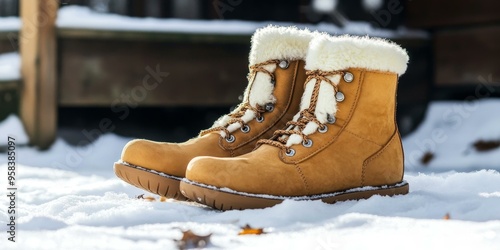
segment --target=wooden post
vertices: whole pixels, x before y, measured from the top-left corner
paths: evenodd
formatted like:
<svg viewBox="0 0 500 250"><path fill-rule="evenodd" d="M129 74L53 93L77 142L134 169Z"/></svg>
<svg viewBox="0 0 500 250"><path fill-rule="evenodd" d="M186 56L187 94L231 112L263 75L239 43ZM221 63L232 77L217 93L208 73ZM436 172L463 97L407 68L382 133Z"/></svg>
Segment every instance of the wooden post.
<svg viewBox="0 0 500 250"><path fill-rule="evenodd" d="M19 43L22 62L21 66L22 84L20 99L20 114L26 131L30 139L30 144L40 147L42 150L48 148L54 140L56 135L57 119L57 102L56 47L56 33L55 22L59 4L57 0L21 0L21 17L23 23L19 39Z"/></svg>

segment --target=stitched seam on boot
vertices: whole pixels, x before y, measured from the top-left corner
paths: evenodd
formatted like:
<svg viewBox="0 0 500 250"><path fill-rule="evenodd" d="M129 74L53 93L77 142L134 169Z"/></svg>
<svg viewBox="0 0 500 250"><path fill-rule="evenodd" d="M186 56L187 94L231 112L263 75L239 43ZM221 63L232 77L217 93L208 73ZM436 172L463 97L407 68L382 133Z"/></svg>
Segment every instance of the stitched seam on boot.
<svg viewBox="0 0 500 250"><path fill-rule="evenodd" d="M292 161L287 161L283 158L282 158L285 162L290 163L290 162L297 163L298 163L311 157L312 157L332 144L340 136L347 126L352 118L353 112L353 111L357 105L361 92L360 87L361 89L360 83L362 83L364 79L364 71L361 71L360 75L359 80L357 83L357 86L355 100L352 105L349 112L349 116L347 117L346 121L336 136L335 136L321 147L305 156L305 157Z"/></svg>
<svg viewBox="0 0 500 250"><path fill-rule="evenodd" d="M236 149L259 139L261 139L262 135L264 134L275 126L276 126L278 122L282 119L283 119L287 112L290 108L291 102L292 97L293 99L293 93L295 89L297 75L299 70L300 60L295 60L296 64L294 70L293 77L291 83L291 87L289 93L288 101L286 106L284 110L281 114L277 115L278 118L267 127L264 127L261 132L257 134L252 138L251 138L246 141L241 143L234 146L230 146L228 145L227 149ZM277 100L278 103L281 100Z"/></svg>
<svg viewBox="0 0 500 250"><path fill-rule="evenodd" d="M364 186L365 180L365 173L366 169L368 166L368 164L377 158L389 147L396 137L397 135L397 130L396 130L391 137L392 138L388 141L384 147L364 161L362 171L361 185Z"/></svg>
<svg viewBox="0 0 500 250"><path fill-rule="evenodd" d="M386 71L378 70L369 70L365 68L350 68L348 69L353 70L366 71L379 74L388 75L394 75L398 76L396 75L398 74L390 72Z"/></svg>
<svg viewBox="0 0 500 250"><path fill-rule="evenodd" d="M378 146L383 147L383 145L369 139L363 138L365 137L359 136L359 135L352 132L347 129L345 129L345 131L354 136L365 141L369 142Z"/></svg>
<svg viewBox="0 0 500 250"><path fill-rule="evenodd" d="M399 75L397 78L395 93L395 97L394 97L396 101L394 104L395 105L394 110L394 122L397 136L401 139L401 135L398 127L397 118L396 116L398 107L397 102L397 95L399 87ZM403 180L404 176L404 164L405 154L403 148L402 140L399 141L399 146L401 147L402 151L401 150L403 162L403 169L401 177L401 180Z"/></svg>
<svg viewBox="0 0 500 250"><path fill-rule="evenodd" d="M310 193L308 192L309 190L309 186L307 180L304 175L299 165L298 164L294 164L295 167L301 177L301 178L306 189L306 193Z"/></svg>

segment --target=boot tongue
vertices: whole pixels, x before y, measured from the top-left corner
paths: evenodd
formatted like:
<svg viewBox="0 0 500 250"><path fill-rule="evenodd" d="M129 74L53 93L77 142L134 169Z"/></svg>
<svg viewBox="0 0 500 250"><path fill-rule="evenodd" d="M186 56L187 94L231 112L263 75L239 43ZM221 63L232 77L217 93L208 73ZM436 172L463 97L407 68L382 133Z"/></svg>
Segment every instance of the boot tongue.
<svg viewBox="0 0 500 250"><path fill-rule="evenodd" d="M334 115L337 110L336 105L335 90L333 86L327 82L321 81L320 86L319 93L314 108L314 112L315 116L321 123L325 123L327 118L327 114ZM320 80L312 79L306 84L302 98L300 106L300 111L302 111L310 108L316 81L320 81ZM335 85L339 84L341 78L340 74L334 74L336 75L327 76L328 79L332 81Z"/></svg>
<svg viewBox="0 0 500 250"><path fill-rule="evenodd" d="M255 109L262 107L269 103L276 104L276 99L273 93L275 85L271 76L265 73L255 72L250 72L250 76L249 83L244 93L244 97L242 103L231 114L237 113L243 109L243 104L247 103ZM233 132L241 127L241 124L237 122L229 124L230 119L236 118L230 115L225 115L215 122L214 127L219 126L226 127L229 132ZM244 114L240 117L243 122L247 123L258 116L254 111L247 109ZM274 73L276 67L276 63L272 63L261 66L261 67L271 73ZM225 138L226 134L225 131L220 131L221 136Z"/></svg>
<svg viewBox="0 0 500 250"><path fill-rule="evenodd" d="M267 74L256 72L252 73L253 78L249 79L250 82L247 87L245 91L243 103L248 102L253 108L257 108L262 107L269 103L275 104L276 100L273 94L274 89L274 85L271 77ZM248 109L242 117L240 117L243 122L247 123L258 116L254 111ZM228 124L227 128L229 132L233 132L241 127L241 123L235 122L237 123ZM273 73L276 68L276 64L275 63L262 66L264 69L272 73ZM220 135L225 136L225 134L222 130Z"/></svg>
<svg viewBox="0 0 500 250"><path fill-rule="evenodd" d="M274 85L271 78L268 74L260 73L251 73L254 79L250 79L250 83L245 91L244 97L244 101L248 101L251 106L255 108L259 106L263 106L268 103L275 103L276 99L273 95ZM276 63L271 64L263 65L262 68L272 73L276 70Z"/></svg>
<svg viewBox="0 0 500 250"><path fill-rule="evenodd" d="M300 106L300 111L294 116L293 121L297 122L300 118L300 114L305 110L312 110L315 117L321 124L327 123L328 115L335 116L337 109L337 102L335 96L335 88L330 83L312 78L314 79L309 80L305 87ZM317 131L320 125L312 121L309 121L301 132L305 135L309 135ZM300 135L293 134L288 137L286 145L288 147L292 146L292 145L301 143L303 139ZM335 74L327 77L333 84L338 85L341 78L340 74ZM319 91L316 97L314 94L314 90L317 85L317 81L321 81L319 84ZM300 129L298 126L288 127L288 130L294 130L299 131Z"/></svg>

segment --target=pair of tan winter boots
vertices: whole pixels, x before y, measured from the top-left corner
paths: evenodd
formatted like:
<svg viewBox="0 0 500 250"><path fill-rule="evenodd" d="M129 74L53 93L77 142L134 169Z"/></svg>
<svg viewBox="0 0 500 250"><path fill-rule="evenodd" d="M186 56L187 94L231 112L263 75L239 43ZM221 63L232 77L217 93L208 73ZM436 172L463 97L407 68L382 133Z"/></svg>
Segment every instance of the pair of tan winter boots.
<svg viewBox="0 0 500 250"><path fill-rule="evenodd" d="M115 172L118 177L137 187L162 196L181 200L188 199L222 210L270 207L287 199L302 200L322 200L328 203L345 200L367 198L373 195L392 195L408 193L409 186L403 179L403 152L401 140L395 120L397 77L406 71L408 59L407 52L397 45L380 39L345 36L334 37L291 27L269 26L257 31L252 38L249 81L243 101L236 110L216 121L212 128L201 132L199 136L183 143L166 143L143 140L133 140L124 147L120 161L115 164Z"/></svg>

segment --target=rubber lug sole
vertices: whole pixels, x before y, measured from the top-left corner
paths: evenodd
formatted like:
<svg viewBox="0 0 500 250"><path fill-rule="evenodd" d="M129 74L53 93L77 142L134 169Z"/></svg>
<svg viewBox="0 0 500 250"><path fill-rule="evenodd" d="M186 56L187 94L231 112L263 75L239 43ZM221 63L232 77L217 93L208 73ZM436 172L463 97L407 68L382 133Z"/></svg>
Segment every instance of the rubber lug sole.
<svg viewBox="0 0 500 250"><path fill-rule="evenodd" d="M194 182L181 181L180 185L180 189L183 195L192 200L197 202L219 210L246 209L254 209L270 207L281 203L284 199L307 200L322 200L323 202L331 204L342 201L367 199L375 195L387 196L402 195L409 193L409 187L408 183L404 182L391 186L375 187L368 190L357 189L347 190L343 192L337 192L330 195L327 194L318 196L286 197L280 197L268 195L264 195L257 197L259 195L251 195L234 191L229 192L223 191L217 188L198 184Z"/></svg>
<svg viewBox="0 0 500 250"><path fill-rule="evenodd" d="M114 171L117 177L130 184L134 186L149 192L159 195L163 197L170 198L183 201L188 199L182 195L179 188L180 181L173 178L169 178L165 173L165 176L156 173L150 172L145 169L138 168L124 164L125 163L116 162L114 165Z"/></svg>

